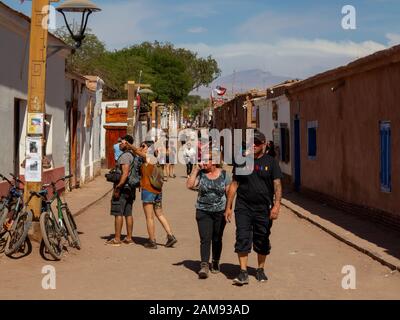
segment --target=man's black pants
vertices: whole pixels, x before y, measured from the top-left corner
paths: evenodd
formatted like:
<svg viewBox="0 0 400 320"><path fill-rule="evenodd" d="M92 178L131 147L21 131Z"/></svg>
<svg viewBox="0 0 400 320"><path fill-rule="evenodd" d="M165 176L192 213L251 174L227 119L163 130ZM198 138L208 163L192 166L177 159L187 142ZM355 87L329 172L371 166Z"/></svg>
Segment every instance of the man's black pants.
<svg viewBox="0 0 400 320"><path fill-rule="evenodd" d="M236 233L235 253L250 253L252 246L255 252L262 255L269 255L271 248L269 237L271 232L272 222L269 217L270 215L269 211L259 212L255 212L248 209L240 208L235 209Z"/></svg>
<svg viewBox="0 0 400 320"><path fill-rule="evenodd" d="M196 212L196 217L200 238L200 244L201 262L209 262L211 245L212 245L212 256L213 260L218 261L220 260L222 249L222 238L226 223L225 219L224 212L211 212L203 211L198 209Z"/></svg>
<svg viewBox="0 0 400 320"><path fill-rule="evenodd" d="M193 164L190 162L189 161L186 165L187 173L187 175L190 175L192 171L193 167Z"/></svg>

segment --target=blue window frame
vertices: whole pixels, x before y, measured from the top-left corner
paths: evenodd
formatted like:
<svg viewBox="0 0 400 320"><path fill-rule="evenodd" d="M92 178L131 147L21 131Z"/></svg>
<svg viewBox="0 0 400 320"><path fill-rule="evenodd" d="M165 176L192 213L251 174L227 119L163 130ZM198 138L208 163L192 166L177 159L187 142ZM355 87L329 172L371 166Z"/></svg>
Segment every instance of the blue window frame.
<svg viewBox="0 0 400 320"><path fill-rule="evenodd" d="M391 179L391 125L390 121L381 121L380 124L380 174L381 192L392 192Z"/></svg>
<svg viewBox="0 0 400 320"><path fill-rule="evenodd" d="M317 134L318 122L316 121L312 121L307 123L308 143L308 158L311 160L315 160L317 156Z"/></svg>

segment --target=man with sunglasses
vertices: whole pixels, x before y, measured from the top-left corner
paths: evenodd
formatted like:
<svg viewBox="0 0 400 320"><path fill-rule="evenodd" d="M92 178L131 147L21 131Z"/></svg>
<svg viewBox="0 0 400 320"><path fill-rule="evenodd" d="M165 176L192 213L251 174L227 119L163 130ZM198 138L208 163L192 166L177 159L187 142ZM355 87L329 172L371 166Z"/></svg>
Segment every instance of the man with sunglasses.
<svg viewBox="0 0 400 320"><path fill-rule="evenodd" d="M232 212L232 206L235 195L237 195L235 207L236 235L235 251L238 255L241 270L238 276L234 279L233 284L241 286L249 283L249 279L247 270L248 256L252 247L258 256L258 266L256 274L256 278L259 282L263 282L267 281L267 276L265 275L264 268L266 258L269 254L271 248L269 238L272 221L277 219L280 209L280 205L282 194L282 189L281 182L282 174L277 160L273 158L265 153L266 141L264 134L255 129L253 147L250 151L253 158L246 162L247 164L251 161L255 164L246 175L239 167L239 165L235 165L233 172L233 180L228 191L227 204L225 215L227 222L231 222Z"/></svg>

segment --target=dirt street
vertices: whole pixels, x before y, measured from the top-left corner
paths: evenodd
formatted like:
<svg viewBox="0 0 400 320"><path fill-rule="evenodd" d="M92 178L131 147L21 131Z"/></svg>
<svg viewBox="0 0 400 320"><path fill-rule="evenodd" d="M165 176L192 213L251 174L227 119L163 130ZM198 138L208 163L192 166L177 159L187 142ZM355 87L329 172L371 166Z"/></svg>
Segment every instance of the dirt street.
<svg viewBox="0 0 400 320"><path fill-rule="evenodd" d="M32 254L22 259L14 260L4 256L0 256L0 299L270 299L400 299L400 276L367 256L342 243L306 221L298 218L286 208L282 210L280 219L274 224L272 231L272 253L267 262L266 272L269 278L267 283L257 283L254 277L255 268L250 268L250 285L242 287L233 286L232 281L239 269L236 256L233 250L235 229L233 223L226 227L222 260L222 273L210 276L208 280L198 280L197 275L199 264L199 244L194 205L197 193L185 189L184 167L178 167L177 179L169 179L164 192L164 210L171 223L178 242L175 248L166 248L162 245L156 250L145 249L142 245L146 237L146 226L139 193L134 208L134 233L136 244L131 246L111 247L104 245L105 240L113 231L113 219L109 214L109 197L97 203L77 218L83 247L81 251L71 249L60 262L46 261L39 256L38 245L34 243ZM56 290L42 290L42 266L51 265L56 268ZM342 289L342 268L347 265L356 267L356 290L346 290ZM159 244L165 243L165 233L157 221L157 240ZM249 266L256 267L256 254L251 254Z"/></svg>

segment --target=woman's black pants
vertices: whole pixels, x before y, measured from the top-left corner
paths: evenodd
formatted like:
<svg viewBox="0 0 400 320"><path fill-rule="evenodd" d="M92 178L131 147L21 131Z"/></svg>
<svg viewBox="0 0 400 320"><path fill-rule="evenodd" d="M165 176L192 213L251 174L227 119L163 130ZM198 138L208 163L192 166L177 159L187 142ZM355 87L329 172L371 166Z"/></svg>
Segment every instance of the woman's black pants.
<svg viewBox="0 0 400 320"><path fill-rule="evenodd" d="M196 217L200 238L200 246L201 262L209 262L211 247L212 249L212 259L215 261L219 261L221 256L222 248L222 242L223 234L226 223L224 213L224 211L220 212L209 212L197 209L196 213Z"/></svg>

